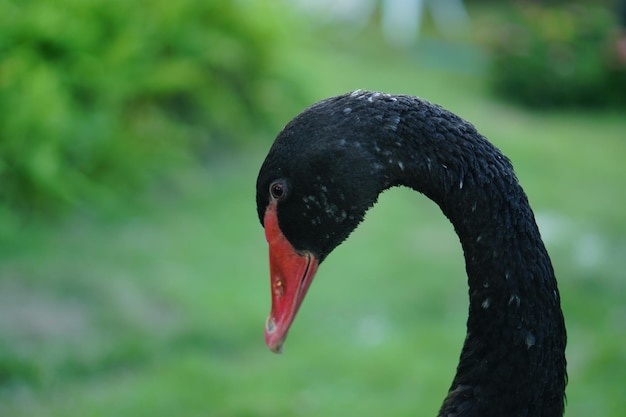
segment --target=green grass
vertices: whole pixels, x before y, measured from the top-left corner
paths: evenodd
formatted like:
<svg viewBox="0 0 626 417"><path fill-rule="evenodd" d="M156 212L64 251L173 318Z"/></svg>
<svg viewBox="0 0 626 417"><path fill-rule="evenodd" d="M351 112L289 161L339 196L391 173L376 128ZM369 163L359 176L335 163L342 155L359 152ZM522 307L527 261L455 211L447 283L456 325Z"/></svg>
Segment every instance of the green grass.
<svg viewBox="0 0 626 417"><path fill-rule="evenodd" d="M164 187L145 197L145 205L122 218L95 220L77 216L57 225L34 224L16 231L0 247L0 416L212 416L435 415L452 379L464 336L467 307L465 276L461 248L451 227L434 204L412 191L397 189L386 192L360 228L324 262L293 327L283 355L272 355L263 344L264 319L269 310L267 248L255 211L254 188L257 170L272 139L267 137L254 151L214 159L208 168L181 173L178 187ZM460 73L423 64L420 54L403 54L379 48L348 54L344 48L326 49L308 45L298 56L288 57L293 67L308 73L315 99L361 88L419 95L449 108L472 122L512 159L540 222L558 276L569 333L568 416L620 416L626 406L622 385L626 378L626 282L622 271L626 270L626 164L626 121L621 114L539 113L508 106L487 95L480 73Z"/></svg>

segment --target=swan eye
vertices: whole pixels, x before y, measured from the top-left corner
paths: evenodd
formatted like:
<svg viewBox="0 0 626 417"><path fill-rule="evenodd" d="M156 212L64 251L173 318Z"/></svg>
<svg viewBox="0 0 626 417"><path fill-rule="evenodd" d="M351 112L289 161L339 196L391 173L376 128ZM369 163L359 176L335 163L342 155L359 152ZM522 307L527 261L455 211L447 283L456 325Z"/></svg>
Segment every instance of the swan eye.
<svg viewBox="0 0 626 417"><path fill-rule="evenodd" d="M279 201L277 200L281 200L286 197L287 191L287 186L283 182L277 181L273 182L270 186L270 193L273 199Z"/></svg>

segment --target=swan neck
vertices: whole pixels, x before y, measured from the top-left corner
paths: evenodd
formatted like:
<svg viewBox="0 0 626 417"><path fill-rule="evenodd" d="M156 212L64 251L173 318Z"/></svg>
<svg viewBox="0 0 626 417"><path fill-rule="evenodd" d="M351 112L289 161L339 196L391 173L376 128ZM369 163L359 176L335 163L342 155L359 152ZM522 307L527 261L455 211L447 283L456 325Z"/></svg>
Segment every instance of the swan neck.
<svg viewBox="0 0 626 417"><path fill-rule="evenodd" d="M404 185L423 193L437 203L453 225L463 247L469 288L469 312L466 337L455 377L440 412L441 416L489 416L494 415L562 416L566 378L564 349L566 336L558 289L550 259L543 243L525 193L519 184L509 160L471 126L455 118L440 118L436 126L425 126L423 122L415 123L400 147L394 143L398 138L382 140L392 146L376 146L380 161L387 173L385 186Z"/></svg>

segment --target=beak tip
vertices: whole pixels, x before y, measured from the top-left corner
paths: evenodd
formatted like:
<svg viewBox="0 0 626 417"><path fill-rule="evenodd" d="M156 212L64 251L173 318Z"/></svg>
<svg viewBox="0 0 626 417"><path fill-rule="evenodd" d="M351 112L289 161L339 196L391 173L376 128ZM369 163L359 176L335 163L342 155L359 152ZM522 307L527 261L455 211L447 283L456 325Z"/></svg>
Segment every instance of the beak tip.
<svg viewBox="0 0 626 417"><path fill-rule="evenodd" d="M266 333L265 338L266 344L270 351L277 354L281 354L283 349L283 340L277 339L272 337Z"/></svg>
<svg viewBox="0 0 626 417"><path fill-rule="evenodd" d="M269 348L273 353L278 354L282 354L283 343L280 343L273 346L269 346Z"/></svg>
<svg viewBox="0 0 626 417"><path fill-rule="evenodd" d="M265 332L265 340L266 344L271 351L278 354L282 353L282 348L284 340L284 336L281 337L277 332L277 326L274 318L270 315L266 321Z"/></svg>

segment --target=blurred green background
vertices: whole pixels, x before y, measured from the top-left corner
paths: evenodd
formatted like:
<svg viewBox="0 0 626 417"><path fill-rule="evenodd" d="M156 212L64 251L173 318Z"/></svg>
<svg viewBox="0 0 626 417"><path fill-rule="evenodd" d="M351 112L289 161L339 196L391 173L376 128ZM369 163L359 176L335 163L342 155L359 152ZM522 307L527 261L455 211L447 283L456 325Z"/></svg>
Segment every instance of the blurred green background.
<svg viewBox="0 0 626 417"><path fill-rule="evenodd" d="M626 276L626 171L625 62L617 46L623 34L613 2L466 1L426 3L421 20L395 21L381 2L349 1L175 0L56 0L0 0L0 416L207 416L436 415L452 379L465 333L467 293L461 248L452 228L433 203L408 189L386 191L360 228L325 261L293 327L283 355L272 355L263 344L264 321L269 309L267 249L254 202L256 173L275 135L285 123L313 101L359 88L416 95L437 103L469 120L511 158L532 205L557 272L569 334L567 416L621 416L626 406Z"/></svg>

